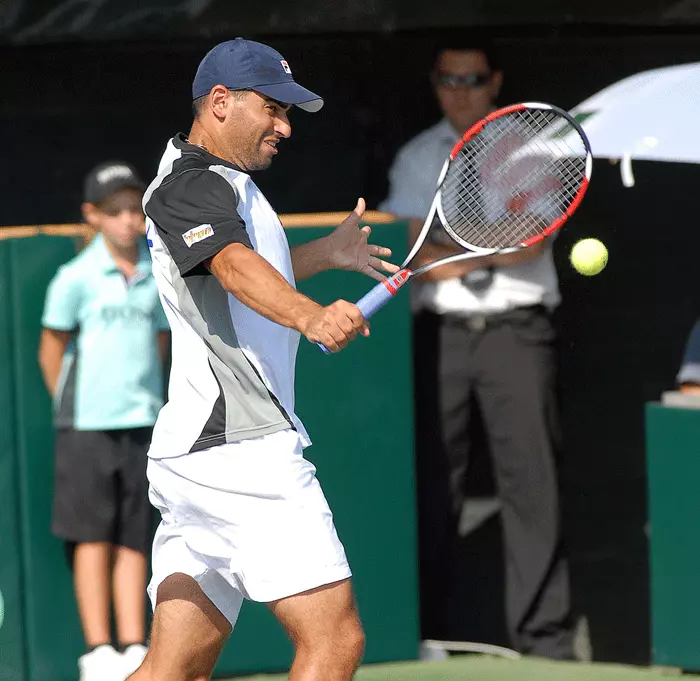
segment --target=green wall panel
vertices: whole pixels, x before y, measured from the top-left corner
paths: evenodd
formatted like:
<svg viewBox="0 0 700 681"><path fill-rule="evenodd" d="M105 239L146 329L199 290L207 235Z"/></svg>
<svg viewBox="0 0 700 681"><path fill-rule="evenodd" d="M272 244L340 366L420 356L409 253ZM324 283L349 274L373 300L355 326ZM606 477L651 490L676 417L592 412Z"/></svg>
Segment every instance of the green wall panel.
<svg viewBox="0 0 700 681"><path fill-rule="evenodd" d="M316 346L301 340L297 372L297 409L315 443L305 454L316 465L353 569L361 615L368 635L366 660L374 662L417 657L418 629L414 507L411 345L408 294L403 292L373 320L371 338L359 339L339 355L325 356ZM0 395L14 409L13 428L0 430L0 442L9 455L0 460L0 472L15 468L18 514L0 517L0 527L9 526L8 536L19 538L19 551L3 541L0 580L9 579L11 593L21 594L22 612L12 607L15 619L13 656L0 656L19 665L26 659L27 676L0 676L5 681L74 681L82 642L70 576L60 542L50 534L53 464L53 447L49 399L44 389L36 359L45 290L57 267L75 254L75 245L70 238L41 236L0 243L7 282L0 277L0 286L12 286L7 309L0 306L0 325L4 318L14 354L6 369L13 377ZM216 673L225 674L286 669L291 661L292 648L278 624L263 605L246 602L238 626L221 659ZM300 288L324 304L341 297L355 301L374 284L359 273L326 273L300 284ZM399 254L406 252L404 225L376 225L372 239L390 246ZM328 233L328 229L288 229L289 241L294 244Z"/></svg>
<svg viewBox="0 0 700 681"><path fill-rule="evenodd" d="M657 404L648 404L646 411L647 462L649 497L652 639L652 659L655 664L700 670L700 538L698 531L700 517L700 410L667 407Z"/></svg>
<svg viewBox="0 0 700 681"><path fill-rule="evenodd" d="M15 352L14 358L17 438L19 453L20 487L20 519L24 564L24 610L29 681L74 681L77 673L77 658L84 649L73 593L71 576L64 555L62 542L50 534L53 487L53 437L50 399L43 384L37 358L40 323L46 289L59 266L75 255L77 247L71 238L42 236L10 241L10 269L12 280L12 328Z"/></svg>
<svg viewBox="0 0 700 681"><path fill-rule="evenodd" d="M22 560L18 522L18 506L17 487L18 481L14 394L12 377L13 357L11 322L10 248L7 242L0 241L0 415L0 509L0 597L2 601L4 616L0 628L0 678L4 681L25 681L26 676L21 583Z"/></svg>

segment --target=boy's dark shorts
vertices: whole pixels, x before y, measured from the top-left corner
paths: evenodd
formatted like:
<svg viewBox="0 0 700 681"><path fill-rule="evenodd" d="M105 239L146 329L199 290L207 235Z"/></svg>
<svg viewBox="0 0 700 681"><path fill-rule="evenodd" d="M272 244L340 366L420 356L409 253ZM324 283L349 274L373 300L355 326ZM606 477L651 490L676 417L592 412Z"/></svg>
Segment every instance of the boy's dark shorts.
<svg viewBox="0 0 700 681"><path fill-rule="evenodd" d="M146 477L147 453L152 433L151 427L130 429L102 431L78 431L70 429L57 429L55 436L55 478L52 531L56 535L66 540L69 546L86 542L107 542L149 554L154 530L154 513L148 499L148 482Z"/></svg>

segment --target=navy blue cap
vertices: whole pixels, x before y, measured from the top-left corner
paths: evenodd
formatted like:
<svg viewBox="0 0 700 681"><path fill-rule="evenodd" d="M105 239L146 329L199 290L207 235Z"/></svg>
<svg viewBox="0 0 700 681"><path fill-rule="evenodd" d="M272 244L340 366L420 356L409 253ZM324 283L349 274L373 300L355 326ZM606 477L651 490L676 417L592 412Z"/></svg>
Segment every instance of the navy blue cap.
<svg viewBox="0 0 700 681"><path fill-rule="evenodd" d="M304 110L316 113L323 105L323 98L294 82L291 69L282 55L267 45L241 38L218 44L206 54L199 66L192 85L192 98L196 99L209 93L218 83L232 90L253 90L285 104L295 105Z"/></svg>

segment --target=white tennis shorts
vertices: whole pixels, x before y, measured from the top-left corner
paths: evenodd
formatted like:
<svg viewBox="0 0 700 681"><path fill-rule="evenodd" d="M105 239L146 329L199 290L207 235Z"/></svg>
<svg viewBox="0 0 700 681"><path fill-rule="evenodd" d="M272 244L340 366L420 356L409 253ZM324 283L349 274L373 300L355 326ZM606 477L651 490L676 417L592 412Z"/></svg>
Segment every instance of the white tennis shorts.
<svg viewBox="0 0 700 681"><path fill-rule="evenodd" d="M178 457L148 460L151 503L160 511L162 519L155 535L153 547L153 575L147 591L155 608L158 585L171 574L184 573L194 578L207 596L234 626L244 598L262 602L269 602L348 578L351 574L343 546L338 538L330 509L315 475L316 468L303 457L303 451L297 432L288 430L258 438L224 445Z"/></svg>

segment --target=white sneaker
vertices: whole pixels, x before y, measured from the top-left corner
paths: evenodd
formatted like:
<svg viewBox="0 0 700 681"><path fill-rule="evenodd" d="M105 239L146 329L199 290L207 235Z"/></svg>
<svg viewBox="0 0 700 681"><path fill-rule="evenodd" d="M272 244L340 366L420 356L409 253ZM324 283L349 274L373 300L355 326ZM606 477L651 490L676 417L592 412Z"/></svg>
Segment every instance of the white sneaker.
<svg viewBox="0 0 700 681"><path fill-rule="evenodd" d="M80 673L80 681L116 681L121 678L119 674L121 666L121 656L110 644L104 644L97 647L92 651L81 656L78 661L78 665Z"/></svg>
<svg viewBox="0 0 700 681"><path fill-rule="evenodd" d="M131 674L139 668L145 657L147 652L147 647L141 644L132 644L127 647L121 655L121 666L122 674L119 678L124 680Z"/></svg>

